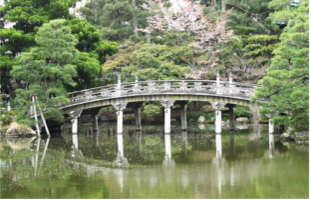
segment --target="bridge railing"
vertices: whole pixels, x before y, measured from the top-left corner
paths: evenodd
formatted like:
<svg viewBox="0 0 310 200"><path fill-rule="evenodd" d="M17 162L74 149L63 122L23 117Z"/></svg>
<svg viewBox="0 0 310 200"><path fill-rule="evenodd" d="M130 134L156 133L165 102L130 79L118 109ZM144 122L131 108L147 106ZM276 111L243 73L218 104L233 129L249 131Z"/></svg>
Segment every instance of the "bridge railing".
<svg viewBox="0 0 310 200"><path fill-rule="evenodd" d="M82 102L95 99L100 99L118 97L133 95L161 94L177 93L178 94L183 93L187 93L191 94L196 93L202 93L220 95L233 96L238 97L249 98L255 94L256 88L260 85L253 84L249 84L223 81L205 80L166 80L162 81L145 81L126 83L125 84L111 85L89 89L71 93L69 95L72 103Z"/></svg>

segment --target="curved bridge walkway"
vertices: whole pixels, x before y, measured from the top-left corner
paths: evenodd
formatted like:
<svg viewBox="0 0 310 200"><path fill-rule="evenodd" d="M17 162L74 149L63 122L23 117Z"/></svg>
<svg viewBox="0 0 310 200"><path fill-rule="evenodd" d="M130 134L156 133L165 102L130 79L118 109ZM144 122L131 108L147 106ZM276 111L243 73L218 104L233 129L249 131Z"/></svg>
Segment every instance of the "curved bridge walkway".
<svg viewBox="0 0 310 200"><path fill-rule="evenodd" d="M215 115L216 133L221 133L221 122L222 110L225 106L229 108L230 124L230 129L234 129L234 116L233 107L236 105L245 105L249 106L253 112L257 112L257 106L250 102L250 98L255 94L256 88L260 85L233 82L231 75L228 81L221 81L218 75L216 81L210 80L198 80L200 81L188 80L146 81L136 81L132 83L121 84L120 77L118 80L118 84L107 86L94 88L75 92L68 94L71 100L70 104L60 108L65 113L73 116L72 124L72 132L76 134L78 125L78 118L81 114L95 117L96 128L98 125L97 115L102 107L113 106L117 111L117 133L121 134L123 131L123 109L130 107L135 111L136 121L136 129L141 131L141 122L140 113L143 102L148 101L160 101L165 109L165 133L170 133L171 119L171 107L176 104L181 106L180 112L181 118L182 130L187 130L186 113L186 104L190 101L204 101L210 102L215 111Z"/></svg>

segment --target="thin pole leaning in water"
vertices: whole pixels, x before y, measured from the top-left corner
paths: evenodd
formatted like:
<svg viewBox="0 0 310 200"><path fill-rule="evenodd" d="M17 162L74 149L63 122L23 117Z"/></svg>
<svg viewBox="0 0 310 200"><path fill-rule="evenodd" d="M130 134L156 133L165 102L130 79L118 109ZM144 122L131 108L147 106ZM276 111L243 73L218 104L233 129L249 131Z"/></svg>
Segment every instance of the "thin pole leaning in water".
<svg viewBox="0 0 310 200"><path fill-rule="evenodd" d="M47 138L47 139L44 150L41 160L40 165L40 170L41 168L45 158L46 150L47 152L47 146L48 148L50 138Z"/></svg>
<svg viewBox="0 0 310 200"><path fill-rule="evenodd" d="M36 126L37 132L38 137L41 137L40 132L39 126L38 123L38 119L36 111L35 101L35 97L33 95L32 97L32 101L34 114Z"/></svg>
<svg viewBox="0 0 310 200"><path fill-rule="evenodd" d="M37 141L37 146L36 157L35 172L35 176L37 176L37 171L38 161L39 157L38 159L39 155L40 142L40 138L38 138Z"/></svg>
<svg viewBox="0 0 310 200"><path fill-rule="evenodd" d="M44 124L46 132L48 136L49 137L50 137L50 133L47 125L42 111L40 106L37 102L37 105L39 109L41 116L41 118Z"/></svg>

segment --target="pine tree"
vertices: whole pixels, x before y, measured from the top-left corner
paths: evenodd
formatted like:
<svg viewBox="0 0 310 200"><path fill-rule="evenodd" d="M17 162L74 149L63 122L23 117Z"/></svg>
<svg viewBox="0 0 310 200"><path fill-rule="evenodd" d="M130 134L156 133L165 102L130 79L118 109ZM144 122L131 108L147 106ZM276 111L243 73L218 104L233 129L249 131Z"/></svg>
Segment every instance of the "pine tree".
<svg viewBox="0 0 310 200"><path fill-rule="evenodd" d="M12 77L19 83L19 87L16 91L16 95L15 102L19 111L17 121L26 122L26 115L31 105L31 97L35 94L39 103L44 110L46 119L51 119L55 121L61 121L63 118L62 112L58 110L57 106L68 103L70 101L66 97L66 86L75 86L73 79L77 74L76 71L76 66L72 64L77 60L79 51L75 47L78 42L78 40L72 35L70 27L64 25L66 20L51 20L50 23L45 24L39 29L35 40L38 47L32 48L30 52L24 52L16 57L16 61L11 72Z"/></svg>
<svg viewBox="0 0 310 200"><path fill-rule="evenodd" d="M141 27L146 27L146 18L148 15L148 13L140 7L146 1L142 0L108 0L104 1L100 0L90 0L84 7L80 8L79 12L85 19L100 30L100 34L103 39L115 41L123 41L131 37L133 38L138 37L138 33L135 29Z"/></svg>
<svg viewBox="0 0 310 200"><path fill-rule="evenodd" d="M86 21L69 14L69 7L73 7L77 0L55 0L51 1L31 0L12 0L6 1L4 7L0 6L1 10L0 16L4 18L0 20L2 25L6 21L16 23L12 28L0 29L1 53L0 58L2 63L0 67L1 73L1 92L8 93L14 96L15 83L11 81L10 72L16 56L23 52L29 52L31 48L35 47L37 44L35 40L36 35L40 27L51 20L60 18L61 19L66 19L65 25L70 26L72 33L79 40L76 46L79 51L89 53L88 59L85 59L86 54L84 54L84 60L76 59L76 63L84 66L78 70L79 76L85 78L85 80L75 80L78 84L75 88L71 88L71 90L90 87L95 84L93 76L100 77L101 69L100 65L104 63L106 59L106 55L111 55L119 50L115 42L103 41L100 37L99 30ZM97 61L91 62L101 63L96 65L96 69L92 70L94 66L93 63L89 69L87 64L83 64L84 61L89 61L90 59L94 59ZM86 71L92 71L92 76L85 76L87 75Z"/></svg>
<svg viewBox="0 0 310 200"><path fill-rule="evenodd" d="M274 51L274 56L271 61L271 64L268 70L268 75L259 82L263 85L263 88L259 89L254 99L264 107L261 110L263 117L270 116L273 121L277 124L292 126L297 130L309 130L309 56L309 20L308 16L309 12L309 3L305 0L301 5L294 9L288 10L284 8L290 18L286 27L281 35L280 39L281 43L279 45ZM283 10L279 11L283 14Z"/></svg>

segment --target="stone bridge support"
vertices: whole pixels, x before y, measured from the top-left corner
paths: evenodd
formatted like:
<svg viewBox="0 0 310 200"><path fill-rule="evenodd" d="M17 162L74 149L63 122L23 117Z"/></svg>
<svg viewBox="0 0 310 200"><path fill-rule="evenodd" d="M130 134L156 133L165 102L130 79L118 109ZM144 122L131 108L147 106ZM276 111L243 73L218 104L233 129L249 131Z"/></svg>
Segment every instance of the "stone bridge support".
<svg viewBox="0 0 310 200"><path fill-rule="evenodd" d="M222 130L221 124L222 122L222 113L221 108L222 110L225 106L225 103L215 102L211 102L211 104L212 108L216 110L215 113L215 130L216 134L221 134Z"/></svg>
<svg viewBox="0 0 310 200"><path fill-rule="evenodd" d="M274 132L274 123L272 119L269 119L269 134L273 134Z"/></svg>
<svg viewBox="0 0 310 200"><path fill-rule="evenodd" d="M187 109L186 104L187 106L187 101L183 101L178 103L180 105L180 109L181 123L181 127L182 131L186 131L187 129Z"/></svg>
<svg viewBox="0 0 310 200"><path fill-rule="evenodd" d="M96 108L87 109L83 110L83 111L81 115L88 115L92 116L94 120L93 123L93 128L92 128L94 132L97 132L98 130L98 125L99 127L98 120L98 116L102 107L98 107Z"/></svg>
<svg viewBox="0 0 310 200"><path fill-rule="evenodd" d="M167 135L168 134L171 132L171 108L174 104L175 101L167 100L169 101L163 101L161 102L163 107L165 108L164 110L165 120L164 131Z"/></svg>
<svg viewBox="0 0 310 200"><path fill-rule="evenodd" d="M133 110L135 114L135 119L136 131L140 131L142 130L141 115L141 107L142 109L143 102L136 102L138 103L134 103L132 107Z"/></svg>
<svg viewBox="0 0 310 200"><path fill-rule="evenodd" d="M230 131L235 130L235 119L234 112L233 108L237 105L230 104L228 104L225 106L229 108L229 129L232 130Z"/></svg>
<svg viewBox="0 0 310 200"><path fill-rule="evenodd" d="M82 110L80 111L76 111L73 113L71 113L71 116L74 118L71 120L72 124L72 133L75 134L78 132L78 116L79 118L82 112Z"/></svg>
<svg viewBox="0 0 310 200"><path fill-rule="evenodd" d="M117 134L122 134L123 132L123 110L126 108L127 104L128 103L115 103L117 104L113 104L113 107L117 110L116 115L117 113Z"/></svg>
<svg viewBox="0 0 310 200"><path fill-rule="evenodd" d="M252 124L259 124L259 121L261 117L260 118L259 110L259 106L255 103L251 103L249 107L250 107L251 117Z"/></svg>

